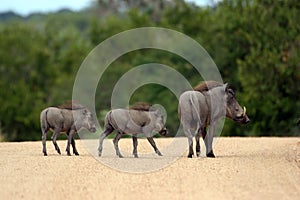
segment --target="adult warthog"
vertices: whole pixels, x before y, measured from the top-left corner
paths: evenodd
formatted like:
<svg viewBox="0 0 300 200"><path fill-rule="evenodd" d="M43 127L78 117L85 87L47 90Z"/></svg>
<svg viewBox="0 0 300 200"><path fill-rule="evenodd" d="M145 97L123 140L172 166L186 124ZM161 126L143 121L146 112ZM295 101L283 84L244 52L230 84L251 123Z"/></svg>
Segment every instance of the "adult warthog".
<svg viewBox="0 0 300 200"><path fill-rule="evenodd" d="M213 152L212 145L215 127L219 120L225 116L241 124L246 124L250 121L246 113L246 107L242 108L237 101L233 90L226 84L219 83L214 81L206 81L208 82L203 82L194 88L195 91L189 91L185 92L180 96L178 109L179 115L183 128L184 133L188 138L189 150L188 157L190 158L194 155L193 148L193 136L195 136L196 142L196 153L199 158L200 154L200 144L199 139L202 134L206 148L206 157L215 157ZM206 130L209 125L208 135Z"/></svg>
<svg viewBox="0 0 300 200"><path fill-rule="evenodd" d="M62 132L67 133L68 139L66 150L68 156L70 156L70 143L72 146L74 155L79 155L75 145L74 134L82 128L86 128L91 132L96 132L95 123L91 112L85 107L79 104L74 105L70 104L65 104L58 107L48 107L42 111L40 117L42 133L42 138L43 150L44 156L47 156L46 145L46 141L47 133L50 129L54 132L51 138L55 148L58 153L61 154L60 149L56 142L58 135Z"/></svg>
<svg viewBox="0 0 300 200"><path fill-rule="evenodd" d="M131 134L133 141L133 153L134 157L138 158L137 147L138 143L137 138L137 134L143 133L158 155L162 156L154 141L152 136L154 131L164 135L168 134L164 124L164 116L157 110L151 111L150 106L146 106L140 105L133 107L129 109L115 109L108 112L105 118L104 132L100 135L98 153L100 157L102 153L103 140L116 129L116 134L113 140L114 145L117 157L118 155L121 159L123 157L119 150L118 143L123 133L124 134Z"/></svg>

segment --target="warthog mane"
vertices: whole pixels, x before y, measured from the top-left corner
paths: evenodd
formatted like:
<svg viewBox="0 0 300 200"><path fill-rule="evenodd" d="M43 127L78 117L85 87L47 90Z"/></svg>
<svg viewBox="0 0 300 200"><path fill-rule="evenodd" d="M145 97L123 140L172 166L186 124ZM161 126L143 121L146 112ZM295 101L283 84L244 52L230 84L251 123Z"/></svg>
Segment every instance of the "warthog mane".
<svg viewBox="0 0 300 200"><path fill-rule="evenodd" d="M144 111L150 111L150 109L152 106L152 104L145 102L137 102L128 108L131 110Z"/></svg>
<svg viewBox="0 0 300 200"><path fill-rule="evenodd" d="M195 91L204 92L202 91L207 91L213 88L218 87L223 85L224 84L214 81L205 81L201 82L193 88Z"/></svg>
<svg viewBox="0 0 300 200"><path fill-rule="evenodd" d="M84 109L87 108L78 102L73 100L72 100L68 100L70 101L67 101L64 103L56 107L61 109L76 110Z"/></svg>

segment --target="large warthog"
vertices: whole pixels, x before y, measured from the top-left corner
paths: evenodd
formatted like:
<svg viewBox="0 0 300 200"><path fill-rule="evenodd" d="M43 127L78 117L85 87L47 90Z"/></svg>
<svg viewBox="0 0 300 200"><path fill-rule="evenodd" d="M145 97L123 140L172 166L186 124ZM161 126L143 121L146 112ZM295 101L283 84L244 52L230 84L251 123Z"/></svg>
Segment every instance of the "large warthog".
<svg viewBox="0 0 300 200"><path fill-rule="evenodd" d="M46 145L47 132L51 129L54 132L51 138L55 148L58 153L61 154L60 149L57 144L56 140L58 136L61 132L66 133L68 137L68 140L66 149L67 155L71 156L70 151L70 143L72 146L74 155L79 155L75 145L74 134L82 128L86 128L91 132L96 132L95 123L91 112L85 107L79 104L74 105L74 103L72 107L72 103L68 103L62 105L58 107L48 107L42 111L40 117L42 133L42 137L43 151L44 156L47 156Z"/></svg>
<svg viewBox="0 0 300 200"><path fill-rule="evenodd" d="M185 92L180 96L178 109L179 115L183 128L184 133L188 137L189 149L188 157L190 158L194 155L193 148L193 136L195 136L196 142L196 153L199 158L200 155L200 145L199 141L201 134L203 138L206 148L206 157L215 157L213 152L212 145L215 127L219 120L225 116L241 124L246 124L250 121L246 113L246 107L242 108L237 101L234 92L228 85L213 81L206 81L208 82L203 82L194 88L195 91L189 91ZM208 135L206 130L209 125Z"/></svg>
<svg viewBox="0 0 300 200"><path fill-rule="evenodd" d="M117 157L118 155L121 159L123 157L119 150L118 143L123 133L132 135L133 143L133 153L134 157L138 158L137 147L138 143L137 138L137 134L143 133L158 155L162 156L153 139L153 132L157 132L163 135L167 135L167 130L164 124L164 117L159 110L151 110L149 105L145 104L138 104L128 109L115 109L108 112L105 118L104 132L100 135L98 153L100 157L102 153L103 140L116 129L116 134L113 140L114 145Z"/></svg>

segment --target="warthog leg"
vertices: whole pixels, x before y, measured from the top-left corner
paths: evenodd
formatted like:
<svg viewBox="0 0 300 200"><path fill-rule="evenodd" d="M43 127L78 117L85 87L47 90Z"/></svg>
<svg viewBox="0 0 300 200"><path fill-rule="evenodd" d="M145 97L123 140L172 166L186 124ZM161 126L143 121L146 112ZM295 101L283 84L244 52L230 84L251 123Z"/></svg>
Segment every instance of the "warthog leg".
<svg viewBox="0 0 300 200"><path fill-rule="evenodd" d="M203 140L204 140L207 134L207 130L205 126L202 130L202 136Z"/></svg>
<svg viewBox="0 0 300 200"><path fill-rule="evenodd" d="M192 158L194 154L193 147L193 137L192 136L188 136L188 141L189 149L188 158Z"/></svg>
<svg viewBox="0 0 300 200"><path fill-rule="evenodd" d="M188 139L188 143L189 149L188 158L192 158L194 154L193 147L193 136L190 129L186 127L183 127L184 132Z"/></svg>
<svg viewBox="0 0 300 200"><path fill-rule="evenodd" d="M215 125L215 123L211 123L211 125L210 125L208 134L206 134L206 129L205 132L206 136L205 136L204 140L206 148L206 156L209 157L214 158L215 156L213 152L212 145L214 133Z"/></svg>
<svg viewBox="0 0 300 200"><path fill-rule="evenodd" d="M197 157L200 157L201 152L200 143L200 135L201 137L201 134L204 141L207 133L206 131L206 127L203 128L198 130L198 131L195 137L196 141L196 153Z"/></svg>
<svg viewBox="0 0 300 200"><path fill-rule="evenodd" d="M60 133L60 129L55 129L51 138L56 151L59 153L57 154L61 154L61 152L59 146L58 146L56 141L58 136Z"/></svg>
<svg viewBox="0 0 300 200"><path fill-rule="evenodd" d="M71 144L73 149L73 153L78 156L79 154L76 148L75 141L74 137L72 137Z"/></svg>
<svg viewBox="0 0 300 200"><path fill-rule="evenodd" d="M162 156L161 152L159 151L153 139L153 137L147 137L147 139L154 149L155 152L160 156Z"/></svg>
<svg viewBox="0 0 300 200"><path fill-rule="evenodd" d="M122 133L121 132L117 132L115 138L113 140L114 145L117 157L118 156L120 157L118 158L123 158L123 156L120 152L119 150L118 143L122 135Z"/></svg>
<svg viewBox="0 0 300 200"><path fill-rule="evenodd" d="M200 145L200 141L201 131L199 128L199 130L195 137L196 143L196 153L197 157L200 157L201 152Z"/></svg>
<svg viewBox="0 0 300 200"><path fill-rule="evenodd" d="M113 126L112 128L109 124L106 128L106 130L100 135L99 142L98 152L98 156L101 157L102 153L103 144L103 140L110 134L114 131Z"/></svg>
<svg viewBox="0 0 300 200"><path fill-rule="evenodd" d="M43 148L43 152L44 156L47 156L46 145L47 133L49 129L47 128L43 129L42 127L42 133L43 131L42 136L42 140Z"/></svg>
<svg viewBox="0 0 300 200"><path fill-rule="evenodd" d="M72 142L73 137L75 132L74 130L70 130L69 132L70 133L66 135L68 135L68 140L66 150L68 156L71 156L70 149L70 145Z"/></svg>
<svg viewBox="0 0 300 200"><path fill-rule="evenodd" d="M202 130L202 137L205 143L206 149L207 150L206 155L208 157L215 157L214 153L213 152L212 147L210 151L208 151L209 147L209 142L211 147L212 145L213 138L211 137L206 137L207 135L207 130L205 126Z"/></svg>
<svg viewBox="0 0 300 200"><path fill-rule="evenodd" d="M138 142L137 137L133 135L132 137L133 143L133 154L135 158L138 158L137 150Z"/></svg>

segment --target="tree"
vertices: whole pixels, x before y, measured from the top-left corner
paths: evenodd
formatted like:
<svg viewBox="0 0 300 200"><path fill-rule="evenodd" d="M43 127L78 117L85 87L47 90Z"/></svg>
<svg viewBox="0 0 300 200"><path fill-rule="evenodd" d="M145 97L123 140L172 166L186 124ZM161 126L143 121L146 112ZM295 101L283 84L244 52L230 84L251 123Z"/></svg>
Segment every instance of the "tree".
<svg viewBox="0 0 300 200"><path fill-rule="evenodd" d="M300 105L299 98L300 100L300 50L299 52L300 38L299 33L300 27L297 19L300 17L299 10L299 1L276 1L272 2L264 1L260 2L256 1L251 10L251 18L256 18L249 25L253 31L243 34L247 35L250 51L244 60L238 60L239 78L245 92L243 98L249 105L250 109L250 113L257 122L253 124L250 134L269 135L297 135L295 121L300 115L299 109Z"/></svg>
<svg viewBox="0 0 300 200"><path fill-rule="evenodd" d="M44 100L46 91L41 89L44 88L53 81L46 78L52 76L52 70L51 70L48 62L50 53L46 47L42 48L43 38L39 32L32 30L28 27L17 24L3 28L0 31L1 39L0 48L6 51L1 51L0 56L1 63L0 68L1 71L0 76L0 86L1 90L0 103L2 106L0 107L1 119L0 117L1 126L5 139L10 140L23 140L31 137L37 139L37 138L32 132L32 130L38 130L39 124L38 120L40 108Z"/></svg>

